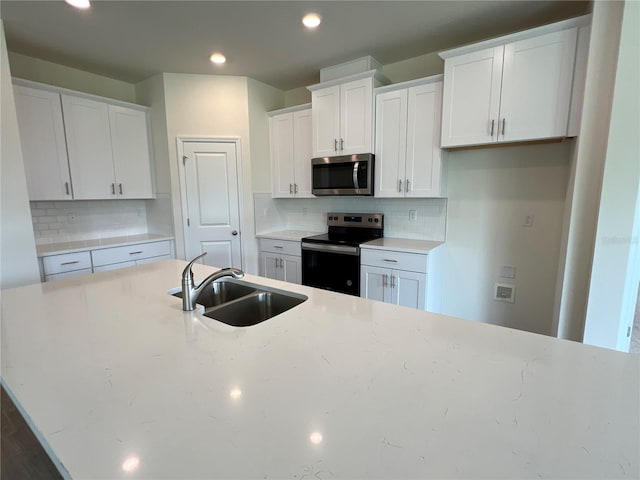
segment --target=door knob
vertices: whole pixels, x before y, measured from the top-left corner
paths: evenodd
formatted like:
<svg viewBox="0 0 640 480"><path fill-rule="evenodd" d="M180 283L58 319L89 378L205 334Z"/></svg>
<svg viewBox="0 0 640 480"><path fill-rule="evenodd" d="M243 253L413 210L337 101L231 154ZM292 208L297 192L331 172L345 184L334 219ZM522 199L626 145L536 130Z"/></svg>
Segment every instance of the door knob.
<svg viewBox="0 0 640 480"><path fill-rule="evenodd" d="M234 230L230 233L234 236L237 236L238 235L238 231L236 230Z"/></svg>

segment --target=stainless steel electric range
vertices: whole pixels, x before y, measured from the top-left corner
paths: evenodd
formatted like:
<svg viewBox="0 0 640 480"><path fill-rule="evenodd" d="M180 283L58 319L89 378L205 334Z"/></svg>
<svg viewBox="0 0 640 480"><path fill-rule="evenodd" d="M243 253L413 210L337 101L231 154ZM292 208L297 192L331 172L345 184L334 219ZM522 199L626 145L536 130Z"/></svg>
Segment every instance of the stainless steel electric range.
<svg viewBox="0 0 640 480"><path fill-rule="evenodd" d="M360 244L372 240L383 237L383 214L353 213L335 213L328 213L327 223L329 232L324 234L302 238L301 244L302 254L302 284L305 285L357 296L360 296Z"/></svg>

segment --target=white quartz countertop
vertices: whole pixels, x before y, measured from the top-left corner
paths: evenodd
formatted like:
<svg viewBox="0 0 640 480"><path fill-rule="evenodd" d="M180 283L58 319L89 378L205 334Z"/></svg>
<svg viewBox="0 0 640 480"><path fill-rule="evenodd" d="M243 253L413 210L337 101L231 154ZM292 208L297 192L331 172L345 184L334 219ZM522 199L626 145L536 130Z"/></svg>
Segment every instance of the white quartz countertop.
<svg viewBox="0 0 640 480"><path fill-rule="evenodd" d="M263 232L255 235L257 236L255 237L262 238L280 240L284 240L299 241L305 237L314 235L318 235L325 232L312 231L298 230L278 230L280 231Z"/></svg>
<svg viewBox="0 0 640 480"><path fill-rule="evenodd" d="M444 243L439 241L432 241L411 239L384 237L361 244L360 247L366 249L391 250L410 253L427 254L431 251Z"/></svg>
<svg viewBox="0 0 640 480"><path fill-rule="evenodd" d="M36 245L37 256L44 256L83 251L99 248L115 247L147 242L169 240L173 240L174 237L165 235L153 234L141 234L135 235L76 241Z"/></svg>
<svg viewBox="0 0 640 480"><path fill-rule="evenodd" d="M244 280L308 295L306 303L252 327L235 328L181 309L181 301L166 292L178 285L184 261L168 260L152 264L2 291L2 382L66 478L202 479L207 478L277 479L532 478L638 478L640 474L640 357L486 324L477 323L249 275ZM214 270L210 267L195 265L196 281Z"/></svg>

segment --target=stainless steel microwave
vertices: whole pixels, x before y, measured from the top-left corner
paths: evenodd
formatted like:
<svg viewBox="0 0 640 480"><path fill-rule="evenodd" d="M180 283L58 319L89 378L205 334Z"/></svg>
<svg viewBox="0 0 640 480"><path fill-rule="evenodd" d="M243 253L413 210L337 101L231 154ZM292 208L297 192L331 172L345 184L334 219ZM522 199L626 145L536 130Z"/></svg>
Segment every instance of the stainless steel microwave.
<svg viewBox="0 0 640 480"><path fill-rule="evenodd" d="M374 193L373 185L374 173L374 154L357 154L340 156L316 158L312 159L312 194L320 196L334 195L339 196L367 195L371 197Z"/></svg>

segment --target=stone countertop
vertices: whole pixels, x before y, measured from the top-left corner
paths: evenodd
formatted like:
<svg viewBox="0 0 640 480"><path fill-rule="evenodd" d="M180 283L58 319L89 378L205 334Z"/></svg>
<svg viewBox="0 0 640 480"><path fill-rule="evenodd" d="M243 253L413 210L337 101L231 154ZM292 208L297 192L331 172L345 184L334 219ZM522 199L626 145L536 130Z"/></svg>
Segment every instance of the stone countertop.
<svg viewBox="0 0 640 480"><path fill-rule="evenodd" d="M308 236L317 235L321 234L326 232L311 231L297 230L280 230L278 231L264 232L256 234L257 238L273 239L278 240L301 241L301 239Z"/></svg>
<svg viewBox="0 0 640 480"><path fill-rule="evenodd" d="M420 240L399 238L386 237L367 242L360 245L361 250L362 249L390 250L410 253L427 254L444 243L445 242L436 241Z"/></svg>
<svg viewBox="0 0 640 480"><path fill-rule="evenodd" d="M39 257L51 255L71 253L102 248L116 247L139 243L168 240L174 240L173 236L154 234L139 234L135 235L86 240L54 243L37 245L36 250Z"/></svg>
<svg viewBox="0 0 640 480"><path fill-rule="evenodd" d="M396 478L636 478L640 477L639 440L640 357L492 325L439 315L249 275L244 280L307 295L307 302L253 327L235 328L204 317L198 312L182 312L180 300L166 293L177 286L185 261L168 260L137 267L2 291L2 383L64 475L69 478L261 478ZM215 269L197 264L193 267L197 281Z"/></svg>

